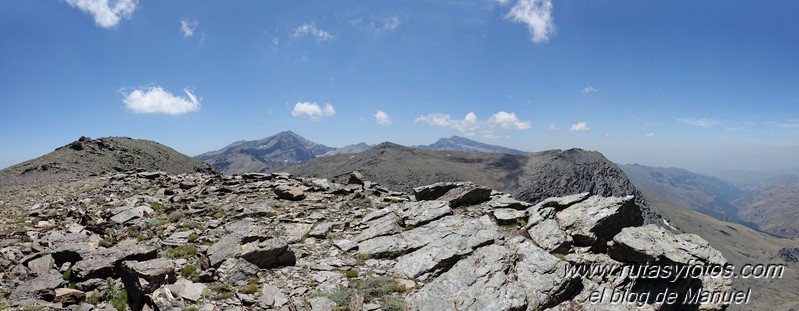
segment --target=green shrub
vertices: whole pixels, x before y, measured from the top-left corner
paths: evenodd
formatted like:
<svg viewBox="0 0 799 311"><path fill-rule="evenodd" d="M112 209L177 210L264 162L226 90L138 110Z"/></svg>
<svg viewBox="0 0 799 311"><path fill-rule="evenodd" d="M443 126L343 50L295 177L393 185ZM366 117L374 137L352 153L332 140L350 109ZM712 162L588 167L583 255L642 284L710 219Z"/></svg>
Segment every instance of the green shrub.
<svg viewBox="0 0 799 311"><path fill-rule="evenodd" d="M109 301L114 308L119 311L125 311L127 308L127 301L128 297L127 292L125 288L118 288L114 285L113 280L109 278L107 282L108 288L106 294L106 300Z"/></svg>
<svg viewBox="0 0 799 311"><path fill-rule="evenodd" d="M167 255L172 259L181 258L190 259L196 255L197 251L196 247L193 245L181 245L181 246L170 248L166 250Z"/></svg>
<svg viewBox="0 0 799 311"><path fill-rule="evenodd" d="M192 233L187 237L187 241L190 242L194 242L199 239L200 235L196 233Z"/></svg>
<svg viewBox="0 0 799 311"><path fill-rule="evenodd" d="M188 264L181 268L180 273L184 278L194 281L198 276L199 275L197 267L194 265Z"/></svg>
<svg viewBox="0 0 799 311"><path fill-rule="evenodd" d="M359 275L358 271L353 269L349 270L344 273L347 278L357 278Z"/></svg>

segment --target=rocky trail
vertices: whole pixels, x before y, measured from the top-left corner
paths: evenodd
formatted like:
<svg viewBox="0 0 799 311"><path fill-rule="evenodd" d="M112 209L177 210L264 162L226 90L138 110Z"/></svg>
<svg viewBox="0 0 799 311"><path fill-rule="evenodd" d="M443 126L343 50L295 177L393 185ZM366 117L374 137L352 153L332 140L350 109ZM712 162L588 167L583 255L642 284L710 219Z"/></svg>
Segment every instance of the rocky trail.
<svg viewBox="0 0 799 311"><path fill-rule="evenodd" d="M0 244L0 309L34 310L364 310L723 310L724 304L671 305L650 301L614 304L590 302L591 293L606 291L648 292L654 288L681 292L689 288L723 292L731 290L729 280L712 278L642 281L624 273L584 276L567 273L575 267L596 264L623 266L629 264L686 264L723 265L727 261L699 236L673 233L653 225L643 226L642 212L633 197L604 197L579 194L547 199L535 205L469 182L450 182L418 187L411 193L392 192L354 172L341 184L322 179L296 178L286 173L223 176L203 173L175 175L140 170L56 185L0 189L3 237Z"/></svg>

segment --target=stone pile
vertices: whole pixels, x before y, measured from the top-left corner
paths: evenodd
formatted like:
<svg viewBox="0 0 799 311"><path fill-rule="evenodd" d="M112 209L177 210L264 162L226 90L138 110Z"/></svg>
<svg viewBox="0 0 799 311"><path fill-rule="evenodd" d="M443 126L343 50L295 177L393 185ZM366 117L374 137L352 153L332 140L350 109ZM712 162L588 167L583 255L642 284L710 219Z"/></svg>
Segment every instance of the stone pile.
<svg viewBox="0 0 799 311"><path fill-rule="evenodd" d="M5 238L0 241L0 308L20 309L39 308L59 310L506 310L571 310L577 306L587 310L657 310L665 307L656 303L603 305L589 303L590 294L603 289L637 291L660 286L682 291L689 285L717 291L730 291L729 281L708 278L644 284L624 274L597 276L569 275L569 268L588 264L697 263L724 264L726 260L697 235L676 235L657 226L643 226L641 211L633 197L603 197L580 194L548 199L535 206L469 182L441 183L415 188L412 194L392 192L354 172L344 185L321 179L297 178L285 173L224 176L205 174L168 175L162 172L134 171L83 181L70 192L41 187L5 192L3 207L16 213L3 223ZM692 306L702 310L724 310L725 304Z"/></svg>

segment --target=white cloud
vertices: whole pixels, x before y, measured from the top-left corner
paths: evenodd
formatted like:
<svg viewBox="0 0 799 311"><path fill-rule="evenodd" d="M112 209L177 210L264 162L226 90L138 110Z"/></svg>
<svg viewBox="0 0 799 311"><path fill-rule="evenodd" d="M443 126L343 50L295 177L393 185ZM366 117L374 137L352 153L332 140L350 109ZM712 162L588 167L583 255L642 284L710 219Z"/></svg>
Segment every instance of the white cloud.
<svg viewBox="0 0 799 311"><path fill-rule="evenodd" d="M488 119L484 121L480 121L474 112L470 112L465 116L463 120L454 119L448 114L435 113L421 116L415 119L415 122L423 122L431 125L454 129L465 135L474 135L478 130L482 128L486 137L493 137L492 129L499 125L502 129L515 130L522 130L530 128L530 121L520 121L515 113L501 111L494 114Z"/></svg>
<svg viewBox="0 0 799 311"><path fill-rule="evenodd" d="M101 27L108 28L116 26L122 18L130 18L136 8L137 0L65 0L70 6L78 8L82 11L91 14L94 18L96 24Z"/></svg>
<svg viewBox="0 0 799 311"><path fill-rule="evenodd" d="M154 86L147 89L136 89L126 95L123 101L126 107L130 110L136 113L160 113L172 115L177 115L200 110L200 101L189 89L183 89L187 97L176 96L166 91L162 88L158 86Z"/></svg>
<svg viewBox="0 0 799 311"><path fill-rule="evenodd" d="M694 126L701 127L710 127L716 125L720 123L720 121L716 120L701 118L702 119L683 118L679 118L678 121L682 123Z"/></svg>
<svg viewBox="0 0 799 311"><path fill-rule="evenodd" d="M469 112L464 118L463 120L454 120L450 115L437 113L421 116L415 119L415 122L424 122L436 126L451 128L467 135L473 135L480 125L475 114L473 112Z"/></svg>
<svg viewBox="0 0 799 311"><path fill-rule="evenodd" d="M500 6L505 6L509 4L510 4L511 0L495 0L496 3Z"/></svg>
<svg viewBox="0 0 799 311"><path fill-rule="evenodd" d="M650 132L645 135L645 136L649 138L650 137L654 137L655 135L655 133L654 132Z"/></svg>
<svg viewBox="0 0 799 311"><path fill-rule="evenodd" d="M315 25L306 23L300 26L295 29L292 35L293 38L298 38L303 36L308 35L315 37L317 41L321 41L328 40L334 37L329 33L316 27Z"/></svg>
<svg viewBox="0 0 799 311"><path fill-rule="evenodd" d="M556 131L560 129L553 124L550 124L548 128L549 130Z"/></svg>
<svg viewBox="0 0 799 311"><path fill-rule="evenodd" d="M501 111L493 115L487 121L492 124L499 125L504 129L514 129L518 130L525 129L529 129L531 126L529 121L521 121L514 113L510 113Z"/></svg>
<svg viewBox="0 0 799 311"><path fill-rule="evenodd" d="M196 20L185 19L181 20L181 31L184 37L189 37L193 36L194 32L198 25L199 24L197 20Z"/></svg>
<svg viewBox="0 0 799 311"><path fill-rule="evenodd" d="M315 121L319 119L324 116L332 116L336 114L334 107L328 103L323 107L314 102L297 102L291 114L296 117L300 117L304 116L309 118Z"/></svg>
<svg viewBox="0 0 799 311"><path fill-rule="evenodd" d="M542 43L547 42L550 36L555 33L555 28L552 15L552 10L553 6L551 0L518 0L505 17L513 22L526 24L532 36L531 39L534 43Z"/></svg>
<svg viewBox="0 0 799 311"><path fill-rule="evenodd" d="M590 85L588 85L582 89L581 92L585 94L599 92L599 88L595 88Z"/></svg>
<svg viewBox="0 0 799 311"><path fill-rule="evenodd" d="M381 125L388 125L392 124L392 122L390 116L385 112L381 110L378 110L374 116L376 122Z"/></svg>
<svg viewBox="0 0 799 311"><path fill-rule="evenodd" d="M578 122L580 123L573 124L570 129L570 131L575 132L587 131L591 129L588 126L587 122Z"/></svg>
<svg viewBox="0 0 799 311"><path fill-rule="evenodd" d="M380 34L385 32L389 32L397 30L401 26L402 22L399 16L395 16L383 17L376 17L372 16L368 17L361 17L351 20L350 21L350 25L354 27L370 31L376 34Z"/></svg>

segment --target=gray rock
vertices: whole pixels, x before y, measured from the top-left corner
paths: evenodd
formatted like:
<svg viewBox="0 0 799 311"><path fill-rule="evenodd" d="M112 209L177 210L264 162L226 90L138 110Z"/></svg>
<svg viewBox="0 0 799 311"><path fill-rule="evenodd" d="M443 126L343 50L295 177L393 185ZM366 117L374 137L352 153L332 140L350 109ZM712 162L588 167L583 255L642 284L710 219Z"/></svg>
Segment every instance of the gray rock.
<svg viewBox="0 0 799 311"><path fill-rule="evenodd" d="M50 301L54 298L55 292L53 291L63 283L63 279L61 274L51 271L51 272L30 280L24 282L12 290L8 298L12 301L19 301L29 299L41 299Z"/></svg>
<svg viewBox="0 0 799 311"><path fill-rule="evenodd" d="M76 263L72 268L73 273L77 279L82 280L94 278L105 278L117 274L116 270L120 263L127 260L147 260L156 258L158 252L154 247L138 243L134 240L129 239L121 242L109 248L103 249L92 254L91 257Z"/></svg>
<svg viewBox="0 0 799 311"><path fill-rule="evenodd" d="M498 224L503 225L509 225L518 223L518 219L522 219L527 217L527 213L525 211L508 208L498 208L494 210L493 209L492 213Z"/></svg>
<svg viewBox="0 0 799 311"><path fill-rule="evenodd" d="M558 222L554 219L548 219L541 221L528 229L527 231L532 241L540 247L551 252L566 253L573 243L572 237L567 234L559 227Z"/></svg>
<svg viewBox="0 0 799 311"><path fill-rule="evenodd" d="M309 236L317 238L325 238L327 235L331 230L336 223L330 222L319 222L314 225L308 233Z"/></svg>
<svg viewBox="0 0 799 311"><path fill-rule="evenodd" d="M641 209L636 205L632 196L622 198L593 196L583 201L570 206L557 214L557 219L560 226L568 235L572 236L575 246L594 246L600 251L606 247L606 242L610 240L625 227L638 226L643 224Z"/></svg>
<svg viewBox="0 0 799 311"><path fill-rule="evenodd" d="M296 264L296 257L293 251L288 246L285 240L281 239L271 239L263 242L253 242L241 246L241 252L239 256L260 268L265 269L281 266L290 266Z"/></svg>
<svg viewBox="0 0 799 311"><path fill-rule="evenodd" d="M175 283L167 286L167 288L171 290L172 293L177 295L185 299L190 301L195 302L199 301L202 297L203 291L208 287L204 284L200 283L194 283L186 279L180 279Z"/></svg>
<svg viewBox="0 0 799 311"><path fill-rule="evenodd" d="M566 272L570 265L566 262L561 260L527 240L517 237L510 241L509 248L513 250L519 260L515 264L513 272L516 280L520 282L525 291L529 309L538 310L554 306L567 299L579 289L581 279L568 276Z"/></svg>
<svg viewBox="0 0 799 311"><path fill-rule="evenodd" d="M361 173L357 171L353 171L349 176L347 184L352 184L363 185L364 183L364 177Z"/></svg>
<svg viewBox="0 0 799 311"><path fill-rule="evenodd" d="M296 201L302 200L306 197L304 192L300 188L292 186L286 185L280 185L276 187L275 186L274 191L278 198L287 200Z"/></svg>
<svg viewBox="0 0 799 311"><path fill-rule="evenodd" d="M430 200L435 200L439 198L445 194L452 189L457 187L462 183L446 182L440 182L434 184L413 188L413 193L417 201Z"/></svg>
<svg viewBox="0 0 799 311"><path fill-rule="evenodd" d="M412 229L401 236L406 239L426 243L422 247L398 258L397 263L390 271L408 278L415 278L425 273L451 265L460 258L473 252L476 248L491 243L500 237L500 233L496 230L496 226L485 216L479 220L471 219L462 219L460 224L446 223L442 222L441 226L437 226L436 222L430 224L434 226L415 233ZM456 216L449 219L456 220ZM416 249L412 245L409 249Z"/></svg>
<svg viewBox="0 0 799 311"><path fill-rule="evenodd" d="M127 291L129 304L133 310L140 310L146 301L144 296L154 292L164 285L176 282L175 268L174 264L169 260L165 258L157 258L146 261L124 261L122 264L122 280ZM163 306L159 307L159 310L164 307L171 306L175 298L163 300ZM166 296L172 295L170 291L165 290L170 294ZM159 302L156 302L156 306L159 306Z"/></svg>
<svg viewBox="0 0 799 311"><path fill-rule="evenodd" d="M228 258L217 270L217 274L221 282L238 286L242 286L247 284L250 276L257 275L260 269L252 263L240 258Z"/></svg>
<svg viewBox="0 0 799 311"><path fill-rule="evenodd" d="M661 227L654 225L649 225L641 227L630 227L622 229L613 239L611 246L609 246L608 253L613 259L625 262L646 263L668 262L688 264L693 262L723 265L727 262L719 251L713 249L707 241L694 234L673 234Z"/></svg>
<svg viewBox="0 0 799 311"><path fill-rule="evenodd" d="M313 298L309 299L309 303L312 311L332 311L335 306L336 308L336 303L326 297L315 297L317 298Z"/></svg>
<svg viewBox="0 0 799 311"><path fill-rule="evenodd" d="M269 284L265 284L261 290L261 294L257 302L259 307L264 309L273 308L280 308L288 303L288 298L283 294L279 288L273 285Z"/></svg>
<svg viewBox="0 0 799 311"><path fill-rule="evenodd" d="M399 214L405 226L412 226L417 227L423 225L447 215L451 215L452 211L447 201L427 201L403 203L399 208Z"/></svg>
<svg viewBox="0 0 799 311"><path fill-rule="evenodd" d="M112 209L111 212L113 215L110 220L117 223L126 223L132 220L142 218L146 214L152 214L153 210L149 207L143 206L138 206L134 207L128 206L123 206L123 207Z"/></svg>
<svg viewBox="0 0 799 311"><path fill-rule="evenodd" d="M590 197L590 192L584 192L582 193L574 194L565 196L548 198L536 204L537 208L553 207L558 211L562 210L574 204L584 201Z"/></svg>
<svg viewBox="0 0 799 311"><path fill-rule="evenodd" d="M55 293L54 302L63 304L67 305L71 305L76 304L84 300L86 296L85 292L79 290L67 288L56 288Z"/></svg>
<svg viewBox="0 0 799 311"><path fill-rule="evenodd" d="M27 265L29 269L33 274L38 276L48 274L50 270L55 267L55 260L50 254L34 259L28 262Z"/></svg>
<svg viewBox="0 0 799 311"><path fill-rule="evenodd" d="M533 205L526 202L520 201L515 199L508 195L502 195L504 196L494 197L487 203L489 207L497 209L508 209L523 210L527 209Z"/></svg>
<svg viewBox="0 0 799 311"><path fill-rule="evenodd" d="M347 239L342 239L340 240L336 240L332 243L341 250L346 252L351 250L357 248L357 244Z"/></svg>
<svg viewBox="0 0 799 311"><path fill-rule="evenodd" d="M398 224L401 218L394 213L392 213L369 222L368 221L369 227L353 238L352 240L357 243L367 240L382 236L389 235L400 232L401 228Z"/></svg>
<svg viewBox="0 0 799 311"><path fill-rule="evenodd" d="M185 305L181 297L177 295L170 290L166 287L161 287L151 292L153 293L147 295L155 308L155 310L162 311L182 311Z"/></svg>
<svg viewBox="0 0 799 311"><path fill-rule="evenodd" d="M527 304L525 291L519 282L513 280L506 272L513 269L517 259L511 250L501 246L491 245L479 249L471 256L457 263L448 271L426 285L415 294L411 296L408 300L415 310L425 311L452 310L484 310L488 311L523 310Z"/></svg>
<svg viewBox="0 0 799 311"><path fill-rule="evenodd" d="M486 187L476 186L469 181L461 186L452 189L438 199L441 200L448 201L451 207L471 206L489 200L491 195L492 190Z"/></svg>
<svg viewBox="0 0 799 311"><path fill-rule="evenodd" d="M217 267L228 258L232 258L240 254L240 248L241 236L234 234L229 234L224 236L218 241L209 247L207 251L209 261L212 267Z"/></svg>

